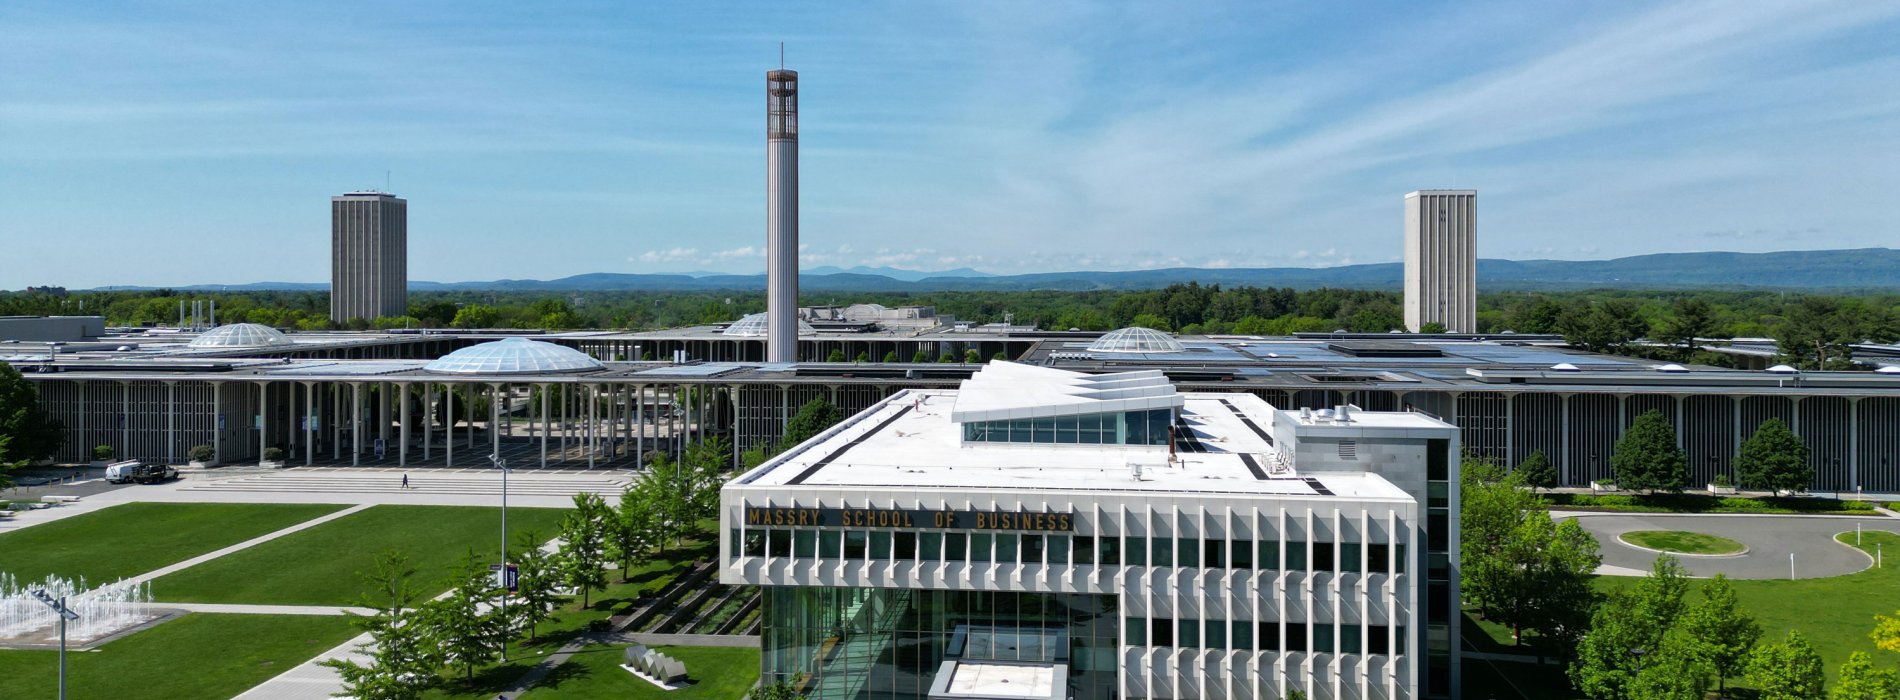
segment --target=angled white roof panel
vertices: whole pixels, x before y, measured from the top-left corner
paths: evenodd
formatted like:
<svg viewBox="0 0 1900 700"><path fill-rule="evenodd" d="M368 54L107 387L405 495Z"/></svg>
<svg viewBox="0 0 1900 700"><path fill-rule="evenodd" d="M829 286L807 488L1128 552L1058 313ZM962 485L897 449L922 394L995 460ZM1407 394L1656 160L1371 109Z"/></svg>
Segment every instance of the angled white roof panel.
<svg viewBox="0 0 1900 700"><path fill-rule="evenodd" d="M950 417L956 423L1120 412L1164 408L1180 408L1185 402L1164 374L1157 369L1097 375L1003 361L992 361L960 385Z"/></svg>

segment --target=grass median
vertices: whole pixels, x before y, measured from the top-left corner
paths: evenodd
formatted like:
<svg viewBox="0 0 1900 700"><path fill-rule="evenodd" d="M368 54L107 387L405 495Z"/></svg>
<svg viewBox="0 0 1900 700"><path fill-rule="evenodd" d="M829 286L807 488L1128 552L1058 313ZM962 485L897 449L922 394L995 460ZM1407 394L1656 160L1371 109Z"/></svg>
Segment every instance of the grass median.
<svg viewBox="0 0 1900 700"><path fill-rule="evenodd" d="M83 576L91 586L141 574L340 510L347 506L320 504L129 503L0 534L0 569L24 584L42 580L49 574L76 580Z"/></svg>
<svg viewBox="0 0 1900 700"><path fill-rule="evenodd" d="M123 698L196 700L232 697L349 640L358 634L343 617L216 614L193 613L105 644L95 652L68 652L68 692L74 698ZM0 650L0 684L9 698L51 698L57 693L57 652L50 650Z"/></svg>
<svg viewBox="0 0 1900 700"><path fill-rule="evenodd" d="M484 560L493 561L498 555L500 509L479 507L381 505L159 578L152 583L154 595L159 601L299 605L348 605L356 603L365 586L360 574L371 569L376 556L391 550L406 554L417 571L418 591L428 597L447 589L452 567L471 549ZM510 534L531 530L548 539L554 536L566 509L511 508L508 513Z"/></svg>
<svg viewBox="0 0 1900 700"><path fill-rule="evenodd" d="M1673 553L1713 556L1741 554L1747 548L1740 543L1728 538L1697 532L1658 530L1644 530L1624 533L1618 537L1626 543L1647 549Z"/></svg>

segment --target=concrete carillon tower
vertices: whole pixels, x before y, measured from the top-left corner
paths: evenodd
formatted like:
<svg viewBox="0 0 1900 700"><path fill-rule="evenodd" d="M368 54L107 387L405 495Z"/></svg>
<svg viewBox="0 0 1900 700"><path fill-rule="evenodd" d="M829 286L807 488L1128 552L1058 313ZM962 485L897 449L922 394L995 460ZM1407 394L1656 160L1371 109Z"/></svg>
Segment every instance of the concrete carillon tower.
<svg viewBox="0 0 1900 700"><path fill-rule="evenodd" d="M799 249L797 87L797 71L780 69L767 72L768 100L767 166L767 362L794 362L798 360Z"/></svg>

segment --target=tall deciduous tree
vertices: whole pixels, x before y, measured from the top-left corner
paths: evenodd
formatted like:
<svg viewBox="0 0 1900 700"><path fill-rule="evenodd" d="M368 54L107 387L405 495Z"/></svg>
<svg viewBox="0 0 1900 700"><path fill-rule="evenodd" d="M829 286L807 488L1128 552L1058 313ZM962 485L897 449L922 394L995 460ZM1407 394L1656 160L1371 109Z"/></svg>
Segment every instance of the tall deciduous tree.
<svg viewBox="0 0 1900 700"><path fill-rule="evenodd" d="M1676 301L1671 310L1671 315L1662 325L1659 339L1665 342L1684 344L1687 355L1698 349L1698 339L1716 336L1717 323L1712 306L1705 300L1693 297L1686 297Z"/></svg>
<svg viewBox="0 0 1900 700"><path fill-rule="evenodd" d="M1680 492L1688 483L1687 458L1676 443L1675 430L1660 411L1652 410L1638 416L1612 450L1611 463L1615 480L1620 487L1634 490Z"/></svg>
<svg viewBox="0 0 1900 700"><path fill-rule="evenodd" d="M11 438L7 453L11 459L29 462L50 457L58 450L64 439L60 424L49 417L44 411L36 388L9 364L0 361L0 437Z"/></svg>
<svg viewBox="0 0 1900 700"><path fill-rule="evenodd" d="M1724 575L1718 573L1701 586L1702 600L1687 610L1679 624L1690 642L1690 652L1706 665L1717 681L1717 697L1725 695L1727 678L1741 676L1750 653L1763 633L1759 625L1739 604L1734 587Z"/></svg>
<svg viewBox="0 0 1900 700"><path fill-rule="evenodd" d="M426 638L427 627L415 605L417 597L412 581L416 571L404 555L391 552L378 556L371 571L362 576L371 589L357 603L374 611L369 615L348 614L352 625L370 636L370 641L362 650L369 663L359 663L348 658L330 659L318 663L337 671L342 681L342 690L336 695L361 700L415 700L434 684L441 659L436 646Z"/></svg>
<svg viewBox="0 0 1900 700"><path fill-rule="evenodd" d="M1751 654L1745 676L1749 684L1758 690L1758 700L1821 700L1824 696L1825 673L1823 660L1799 631L1790 630L1784 641L1760 646Z"/></svg>
<svg viewBox="0 0 1900 700"><path fill-rule="evenodd" d="M1673 557L1663 556L1657 559L1648 575L1633 588L1613 595L1595 611L1589 631L1578 646L1577 657L1569 671L1574 685L1587 696L1597 700L1620 700L1633 697L1644 659L1660 650L1665 636L1681 614L1687 589L1686 573Z"/></svg>
<svg viewBox="0 0 1900 700"><path fill-rule="evenodd" d="M782 447L789 448L810 439L839 422L841 416L836 406L822 398L815 398L803 405L786 423L780 442ZM929 360L915 360L919 362L924 362Z"/></svg>
<svg viewBox="0 0 1900 700"><path fill-rule="evenodd" d="M1805 490L1812 480L1812 468L1808 461L1808 447L1778 418L1770 418L1742 443L1736 458L1736 467L1742 487L1780 492L1784 491L1795 492Z"/></svg>
<svg viewBox="0 0 1900 700"><path fill-rule="evenodd" d="M607 583L604 565L607 509L603 500L594 493L582 493L574 496L575 507L563 520L561 531L563 540L559 548L559 557L562 564L564 582L578 590L582 597L582 608L589 606L591 589L604 587Z"/></svg>

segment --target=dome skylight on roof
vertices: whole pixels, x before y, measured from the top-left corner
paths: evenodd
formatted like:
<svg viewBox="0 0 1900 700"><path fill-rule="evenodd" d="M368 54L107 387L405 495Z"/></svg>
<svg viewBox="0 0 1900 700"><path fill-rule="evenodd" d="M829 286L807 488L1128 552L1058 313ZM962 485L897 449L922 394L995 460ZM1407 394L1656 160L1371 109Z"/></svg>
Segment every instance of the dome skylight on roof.
<svg viewBox="0 0 1900 700"><path fill-rule="evenodd" d="M731 324L722 331L722 335L741 337L766 337L768 330L767 313L756 313L745 316ZM798 319L798 336L815 334L815 328L802 319Z"/></svg>
<svg viewBox="0 0 1900 700"><path fill-rule="evenodd" d="M1781 364L1767 368L1765 371L1772 373L1789 374L1794 374L1800 372L1795 368L1785 364Z"/></svg>
<svg viewBox="0 0 1900 700"><path fill-rule="evenodd" d="M1087 350L1094 352L1162 353L1184 352L1185 348L1180 342L1168 334L1139 326L1120 329L1103 335L1088 346Z"/></svg>
<svg viewBox="0 0 1900 700"><path fill-rule="evenodd" d="M287 346L295 343L285 334L268 326L250 323L240 323L217 327L200 335L189 342L187 346L195 348L241 348Z"/></svg>
<svg viewBox="0 0 1900 700"><path fill-rule="evenodd" d="M514 337L480 344L454 351L427 364L424 369L431 372L447 374L523 374L578 372L604 369L604 364L578 350L546 342Z"/></svg>

